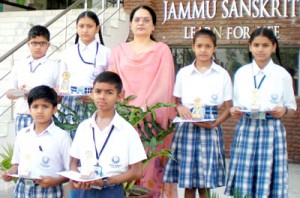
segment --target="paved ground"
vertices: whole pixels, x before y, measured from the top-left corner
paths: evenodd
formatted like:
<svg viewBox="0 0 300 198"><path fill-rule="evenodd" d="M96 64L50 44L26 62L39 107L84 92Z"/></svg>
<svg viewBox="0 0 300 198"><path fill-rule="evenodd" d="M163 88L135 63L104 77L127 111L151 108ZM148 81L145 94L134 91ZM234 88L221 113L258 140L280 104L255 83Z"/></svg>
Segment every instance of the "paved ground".
<svg viewBox="0 0 300 198"><path fill-rule="evenodd" d="M300 184L299 186L300 180L300 164L289 164L289 198L300 198ZM8 183L2 182L4 181L0 179L0 198L9 198L13 197L13 193L14 183ZM215 190L218 193L219 197L220 198L229 198L229 196L227 196L223 195L224 191L224 186L223 188L219 188ZM184 197L184 193L183 189L178 189L179 198L183 198ZM228 164L228 159L227 162Z"/></svg>

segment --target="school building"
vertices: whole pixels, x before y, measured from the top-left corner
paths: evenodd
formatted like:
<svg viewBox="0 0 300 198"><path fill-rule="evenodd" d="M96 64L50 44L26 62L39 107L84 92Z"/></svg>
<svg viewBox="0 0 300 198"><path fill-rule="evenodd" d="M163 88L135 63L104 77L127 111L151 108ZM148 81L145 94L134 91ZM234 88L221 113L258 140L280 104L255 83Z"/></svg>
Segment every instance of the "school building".
<svg viewBox="0 0 300 198"><path fill-rule="evenodd" d="M277 0L271 1L259 0L255 1L247 0L220 0L186 1L148 0L144 1L132 0L125 0L124 3L125 12L130 13L131 9L138 4L146 4L155 9L157 16L157 22L154 36L157 41L161 41L167 43L170 47L174 56L176 71L182 66L190 64L194 58L191 48L193 33L201 28L210 28L215 32L218 38L217 45L218 49L216 54L218 61L233 77L236 70L241 66L249 62L247 48L249 36L254 29L261 26L272 28L278 37L283 65L291 74L293 78L298 107L296 114L291 118L283 119L287 132L287 141L289 161L292 162L300 163L300 124L299 120L300 116L299 80L300 52L300 1L296 0L286 1L281 1ZM229 118L223 125L224 132L226 156L229 157L230 153L230 146L233 140L234 130L237 123L236 119ZM274 57L275 62L278 60Z"/></svg>
<svg viewBox="0 0 300 198"><path fill-rule="evenodd" d="M279 41L283 66L289 71L293 78L294 82L295 94L297 99L298 109L300 108L300 100L299 96L300 92L299 72L300 62L300 0L200 0L190 1L184 0L180 1L154 0L106 0L105 3L114 6L121 4L122 8L118 23L119 29L116 29L116 24L112 23L113 28L106 27L106 23L102 28L105 42L110 47L126 40L126 35L128 31L128 16L133 8L140 4L145 4L151 6L155 11L157 15L157 22L154 36L156 40L167 43L170 47L174 56L175 68L177 72L182 67L189 64L194 60L194 56L191 47L194 32L201 28L210 28L215 32L218 38L218 49L216 54L219 64L226 68L232 77L237 69L241 66L249 62L247 48L249 36L256 27L266 26L273 29L277 36ZM35 11L21 12L11 12L12 6L7 4L0 4L1 30L0 43L1 47L0 52L1 56L14 46L12 43L20 42L21 38L25 38L30 27L34 24L44 24L57 15L68 6L75 2L74 0L70 1L46 0L24 0L25 9L32 8L36 9ZM293 118L283 119L287 132L287 141L289 161L291 162L300 163L300 125L299 121L300 111L298 110ZM231 145L237 120L230 118L223 124L225 142L226 156L229 158ZM5 87L8 77L2 77L2 74L9 70L14 60L21 57L27 49L25 45L20 51L15 53L12 59L8 58L1 62L1 76L0 87ZM70 20L74 20L82 10L77 10L78 6L56 22L63 25ZM10 103L6 98L4 93L1 88L1 113L5 102L9 107ZM101 0L90 0L86 3L95 10L99 2L101 5ZM60 31L59 27L53 24L49 28L52 35ZM50 52L62 44L54 38L51 42L53 46L50 50ZM62 35L64 36L75 32L75 25L70 25L68 31ZM10 133L2 134L4 130L0 130L0 136L6 138ZM4 115L0 117L0 122L5 122ZM127 20L123 19L124 11L127 15ZM14 1L1 1L4 2L20 2L16 0ZM73 38L68 42L73 45ZM103 15L99 15L100 19L103 20ZM107 18L111 17L106 13ZM274 57L275 62L278 60Z"/></svg>

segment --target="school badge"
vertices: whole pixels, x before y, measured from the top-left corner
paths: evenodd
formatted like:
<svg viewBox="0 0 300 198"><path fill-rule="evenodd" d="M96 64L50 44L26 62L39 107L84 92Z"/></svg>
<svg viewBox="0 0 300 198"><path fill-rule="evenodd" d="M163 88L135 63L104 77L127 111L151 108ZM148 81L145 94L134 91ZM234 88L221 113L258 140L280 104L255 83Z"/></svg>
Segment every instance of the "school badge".
<svg viewBox="0 0 300 198"><path fill-rule="evenodd" d="M271 102L277 104L275 103L279 103L278 102L279 97L278 94L271 94L270 102L271 100Z"/></svg>
<svg viewBox="0 0 300 198"><path fill-rule="evenodd" d="M218 96L217 94L212 94L211 97L211 101L213 104L217 104Z"/></svg>

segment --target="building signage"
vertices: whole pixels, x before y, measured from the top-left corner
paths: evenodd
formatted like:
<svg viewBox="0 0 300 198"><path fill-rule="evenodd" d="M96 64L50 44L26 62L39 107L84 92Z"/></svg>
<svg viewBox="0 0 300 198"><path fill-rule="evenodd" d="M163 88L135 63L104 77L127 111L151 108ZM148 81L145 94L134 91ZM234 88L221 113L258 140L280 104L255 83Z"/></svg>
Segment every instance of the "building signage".
<svg viewBox="0 0 300 198"><path fill-rule="evenodd" d="M257 19L265 19L274 18L283 20L298 17L300 16L299 10L300 0L224 0L220 1L214 0L206 0L204 1L198 1L176 2L164 1L164 18L162 24L164 24L172 20L195 20L199 19L212 20L218 15L223 19L236 19L236 20L244 18ZM226 39L248 39L250 36L250 30L249 26L221 26L219 25L214 27L195 27L197 26L184 27L183 31L184 39L192 39L196 30L203 28L208 28L214 31L220 39L225 35ZM280 37L280 26L276 25L271 25L266 27L272 28L277 36Z"/></svg>

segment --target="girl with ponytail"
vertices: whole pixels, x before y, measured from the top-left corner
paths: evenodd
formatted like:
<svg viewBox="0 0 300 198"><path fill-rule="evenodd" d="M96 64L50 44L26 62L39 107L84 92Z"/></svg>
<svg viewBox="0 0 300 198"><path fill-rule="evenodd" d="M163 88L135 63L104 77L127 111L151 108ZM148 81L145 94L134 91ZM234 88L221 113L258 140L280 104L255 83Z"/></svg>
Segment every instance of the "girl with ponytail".
<svg viewBox="0 0 300 198"><path fill-rule="evenodd" d="M109 62L111 51L109 48L104 46L103 38L102 37L100 23L97 15L91 11L84 11L77 17L76 24L76 34L75 45L68 48L61 61L61 81L60 92L64 95L62 103L77 112L77 114L81 120L87 119L84 114L81 106L76 103L75 98L78 98L86 104L89 102L89 95L92 89L94 79L102 72L107 70ZM66 109L60 109L67 114L70 112ZM100 44L96 38L97 33L99 36ZM75 131L71 131L72 138L73 139ZM71 123L71 118L68 118Z"/></svg>
<svg viewBox="0 0 300 198"><path fill-rule="evenodd" d="M292 83L292 79L289 73L282 67L274 63L270 55L275 52L279 62L281 64L278 41L272 30L267 28L257 28L251 35L249 42L249 56L253 62L242 67L236 72L234 82L234 94L233 98L234 106L230 110L232 117L240 119L236 129L233 143L231 147L231 157L228 177L226 187L225 194L230 195L234 193L238 193L243 197L246 195L250 197L279 197L284 198L288 197L288 171L286 137L286 131L282 122L282 118L289 117L293 115L296 110L296 105Z"/></svg>

